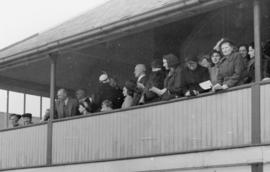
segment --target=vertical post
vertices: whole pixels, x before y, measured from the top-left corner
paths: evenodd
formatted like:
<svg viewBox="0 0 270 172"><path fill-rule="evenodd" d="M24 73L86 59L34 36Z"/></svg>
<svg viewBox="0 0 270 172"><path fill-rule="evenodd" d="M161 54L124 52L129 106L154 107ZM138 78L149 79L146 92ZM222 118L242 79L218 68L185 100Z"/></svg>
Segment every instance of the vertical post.
<svg viewBox="0 0 270 172"><path fill-rule="evenodd" d="M43 104L42 100L42 96L40 96L40 121L42 118L42 109L43 111L42 106L42 102Z"/></svg>
<svg viewBox="0 0 270 172"><path fill-rule="evenodd" d="M6 117L7 115L6 120L6 128L10 127L9 126L9 90L7 90L7 98L6 96L7 100L6 98L7 103L6 106L7 104L6 111Z"/></svg>
<svg viewBox="0 0 270 172"><path fill-rule="evenodd" d="M23 97L23 113L26 113L26 94L24 92Z"/></svg>
<svg viewBox="0 0 270 172"><path fill-rule="evenodd" d="M53 126L52 121L54 117L55 109L55 97L56 73L56 65L57 53L51 53L50 55L49 53L50 61L50 118L48 122L48 126L47 141L47 165L52 165L52 138Z"/></svg>
<svg viewBox="0 0 270 172"><path fill-rule="evenodd" d="M253 11L254 15L254 34L255 54L255 82L252 87L252 138L252 143L255 144L260 144L261 142L261 128L260 109L260 90L261 70L261 34L260 9L260 0L254 0L253 7L254 7Z"/></svg>

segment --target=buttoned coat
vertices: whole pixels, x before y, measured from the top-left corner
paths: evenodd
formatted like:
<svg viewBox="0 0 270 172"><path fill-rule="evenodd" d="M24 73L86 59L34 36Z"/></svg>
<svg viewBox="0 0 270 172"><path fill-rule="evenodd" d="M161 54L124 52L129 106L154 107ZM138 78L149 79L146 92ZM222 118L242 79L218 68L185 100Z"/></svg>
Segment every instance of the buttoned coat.
<svg viewBox="0 0 270 172"><path fill-rule="evenodd" d="M80 114L78 112L78 102L77 100L72 98L68 98L67 104L65 105L64 101L56 101L55 105L56 115L57 113L56 117L59 119L73 116Z"/></svg>

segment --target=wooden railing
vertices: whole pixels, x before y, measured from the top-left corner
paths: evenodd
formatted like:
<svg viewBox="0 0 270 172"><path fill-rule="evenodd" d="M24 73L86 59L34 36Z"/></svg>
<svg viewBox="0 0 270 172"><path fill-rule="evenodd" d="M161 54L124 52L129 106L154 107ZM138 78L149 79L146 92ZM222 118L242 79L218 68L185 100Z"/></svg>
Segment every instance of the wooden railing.
<svg viewBox="0 0 270 172"><path fill-rule="evenodd" d="M0 131L0 169L8 169L41 166L100 161L117 160L129 158L148 157L175 154L198 151L237 147L251 145L252 115L252 90L251 85L247 85L227 90L228 91L215 94L209 93L197 97L187 98L183 98L154 104L135 107L124 110L115 110L111 112L103 113L99 113L92 115L81 116L53 121L52 130L52 135L48 134L48 129L49 125L47 123L14 129L4 130ZM261 135L262 143L270 143L270 126L269 128L270 119L269 115L270 111L270 84L261 84ZM47 140L52 137L52 156L48 157L47 146ZM48 159L52 160L52 163L48 163Z"/></svg>
<svg viewBox="0 0 270 172"><path fill-rule="evenodd" d="M53 122L53 164L62 164L78 162L106 160L158 155L163 154L177 153L196 150L251 144L251 87L219 94L211 94L204 96L191 99L184 99L154 106L146 106L142 108L136 108L124 111L117 111L113 113L87 117L70 120L59 121Z"/></svg>
<svg viewBox="0 0 270 172"><path fill-rule="evenodd" d="M20 168L46 165L46 159L47 149L46 145L47 139L47 125L42 124L40 125L36 125L29 127L24 127L16 129L0 131L0 169Z"/></svg>

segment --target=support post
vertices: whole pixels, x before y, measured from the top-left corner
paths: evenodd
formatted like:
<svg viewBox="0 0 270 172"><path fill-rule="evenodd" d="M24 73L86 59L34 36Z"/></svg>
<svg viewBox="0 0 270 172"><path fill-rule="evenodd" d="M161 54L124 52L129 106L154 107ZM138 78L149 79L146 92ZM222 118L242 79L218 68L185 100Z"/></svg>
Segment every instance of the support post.
<svg viewBox="0 0 270 172"><path fill-rule="evenodd" d="M255 54L255 82L252 87L252 138L252 143L255 144L260 144L261 142L261 129L260 108L260 91L261 71L261 30L260 11L261 11L260 6L260 0L254 0L253 6L254 20L254 34Z"/></svg>
<svg viewBox="0 0 270 172"><path fill-rule="evenodd" d="M51 53L50 55L49 53L50 63L50 117L48 123L47 141L47 165L52 165L52 138L53 126L52 121L54 117L55 109L55 99L56 77L56 61L58 54L56 53Z"/></svg>

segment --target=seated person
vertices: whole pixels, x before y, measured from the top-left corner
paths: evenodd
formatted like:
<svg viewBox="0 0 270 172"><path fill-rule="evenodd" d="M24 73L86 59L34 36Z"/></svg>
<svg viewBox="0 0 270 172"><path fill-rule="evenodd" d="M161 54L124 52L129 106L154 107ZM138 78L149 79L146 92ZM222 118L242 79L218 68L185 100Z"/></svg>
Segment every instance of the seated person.
<svg viewBox="0 0 270 172"><path fill-rule="evenodd" d="M99 78L99 80L100 84L99 84L97 93L95 95L95 99L96 105L97 105L99 109L101 109L101 105L104 100L110 100L113 104L113 109L116 109L121 107L122 103L124 98L122 94L122 90L121 89L114 86L110 80L111 80L108 75L109 74L103 73Z"/></svg>
<svg viewBox="0 0 270 172"><path fill-rule="evenodd" d="M155 102L155 101L159 101L160 99L159 95L149 90L150 88L155 87L159 89L163 89L164 87L164 80L166 76L166 72L164 71L162 67L163 65L162 61L158 59L156 59L152 61L151 66L152 70L149 76L149 80L147 82L146 87L144 91L144 98L146 103Z"/></svg>
<svg viewBox="0 0 270 172"><path fill-rule="evenodd" d="M122 105L122 109L130 107L136 105L134 98L138 92L137 87L137 83L133 80L128 80L128 82L127 80L123 89L123 94L125 98L124 101Z"/></svg>
<svg viewBox="0 0 270 172"><path fill-rule="evenodd" d="M154 86L151 89L150 87L150 91L152 91L161 97L162 100L168 100L174 98L180 97L183 95L182 82L182 68L181 68L179 59L174 55L173 54L169 54L164 56L163 57L163 65L165 68L165 69L169 71L164 81L164 88L162 89L160 89Z"/></svg>
<svg viewBox="0 0 270 172"><path fill-rule="evenodd" d="M76 97L79 103L86 103L88 108L88 112L91 113L96 112L97 110L97 106L93 100L93 98L91 97L87 97L87 93L85 89L78 89L76 92Z"/></svg>
<svg viewBox="0 0 270 172"><path fill-rule="evenodd" d="M10 122L11 120L11 124L13 128L18 127L20 126L19 121L21 117L21 115L15 114L10 114L9 117Z"/></svg>
<svg viewBox="0 0 270 172"><path fill-rule="evenodd" d="M58 119L75 116L75 115L79 115L78 108L78 102L77 100L70 97L69 97L66 89L63 88L58 90L57 95L58 98L55 103L55 107L56 115L57 119Z"/></svg>
<svg viewBox="0 0 270 172"><path fill-rule="evenodd" d="M109 100L104 100L102 103L101 112L109 111L113 110L112 106L112 102Z"/></svg>
<svg viewBox="0 0 270 172"><path fill-rule="evenodd" d="M217 84L213 87L213 91L222 90L239 85L240 85L244 82L244 78L246 75L246 69L245 65L244 60L239 53L235 51L235 46L233 42L229 40L224 40L220 42L219 49L220 49L223 56L223 57L220 61L219 71L218 73L217 80Z"/></svg>
<svg viewBox="0 0 270 172"><path fill-rule="evenodd" d="M86 102L81 102L80 104L79 102L79 106L78 110L81 115L85 115L90 113L89 104Z"/></svg>
<svg viewBox="0 0 270 172"><path fill-rule="evenodd" d="M32 121L32 114L30 113L26 113L22 115L23 125L25 126L33 124Z"/></svg>
<svg viewBox="0 0 270 172"><path fill-rule="evenodd" d="M200 93L208 91L206 90L202 89L199 84L205 81L209 81L210 79L208 69L198 64L198 61L196 57L187 57L189 58L185 58L185 66L182 73L182 84L183 92L185 96L190 96L197 95Z"/></svg>
<svg viewBox="0 0 270 172"><path fill-rule="evenodd" d="M221 57L222 57L220 52L215 50L213 50L210 55L210 65L208 69L209 71L210 78L212 85L216 85L217 83L217 77L219 68L219 64Z"/></svg>
<svg viewBox="0 0 270 172"><path fill-rule="evenodd" d="M247 67L247 78L246 83L255 82L255 52L254 43L251 43L249 46L249 52L250 60ZM267 55L263 54L262 53L261 64L261 79L263 79L270 78L270 62L268 58L267 59Z"/></svg>

